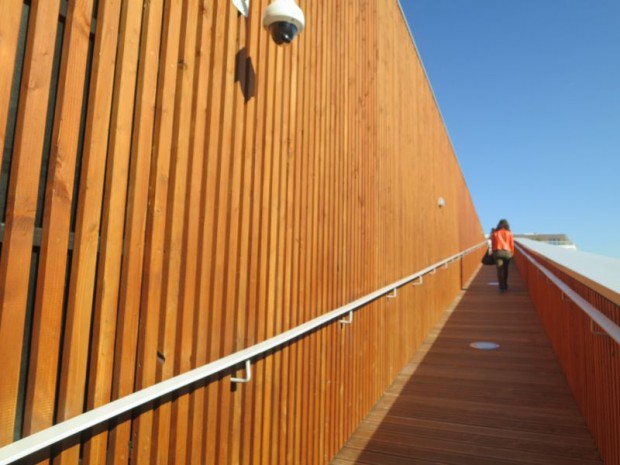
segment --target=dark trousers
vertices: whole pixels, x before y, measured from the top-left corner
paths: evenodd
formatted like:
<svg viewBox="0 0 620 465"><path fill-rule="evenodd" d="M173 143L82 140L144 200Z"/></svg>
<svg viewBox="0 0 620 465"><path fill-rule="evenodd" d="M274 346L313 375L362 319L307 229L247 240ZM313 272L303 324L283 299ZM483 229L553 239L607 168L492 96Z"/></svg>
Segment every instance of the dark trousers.
<svg viewBox="0 0 620 465"><path fill-rule="evenodd" d="M493 254L495 261L499 286L500 290L504 290L508 288L507 281L508 277L509 263L512 257L512 252L505 250L494 250Z"/></svg>

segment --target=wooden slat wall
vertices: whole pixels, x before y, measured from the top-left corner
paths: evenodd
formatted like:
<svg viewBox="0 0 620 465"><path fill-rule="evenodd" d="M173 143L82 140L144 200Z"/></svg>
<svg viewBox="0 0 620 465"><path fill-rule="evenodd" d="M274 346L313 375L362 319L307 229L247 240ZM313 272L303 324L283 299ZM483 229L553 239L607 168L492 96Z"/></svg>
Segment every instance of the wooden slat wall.
<svg viewBox="0 0 620 465"><path fill-rule="evenodd" d="M21 2L0 0L0 65L0 142L12 160L0 268L0 356L3 379L0 389L0 445L273 336L482 241L481 227L439 112L397 2L372 0L300 1L308 27L289 47L276 47L260 22L269 0L253 0L248 20L239 15L229 1L169 0L76 0L67 2L57 88L50 84L55 36L65 1L29 1L28 34L14 141L5 140L22 8ZM155 402L51 448L29 462L79 463L315 464L328 462L409 358L479 263L477 253L425 277L423 286L404 286L395 299L382 298L355 313L353 325L330 324L253 362L253 382L231 388L232 371ZM44 212L39 260L31 261L36 213ZM51 127L51 154L41 157L46 127ZM45 182L44 201L36 201L37 185ZM56 106L45 121L52 91Z"/></svg>
<svg viewBox="0 0 620 465"><path fill-rule="evenodd" d="M516 262L520 272L526 282L530 296L535 305L576 402L594 439L605 464L620 464L620 360L618 356L619 346L615 341L600 331L587 315L568 298L564 298L562 292L530 263L522 254L516 254ZM620 325L620 306L566 272L552 262L540 256L536 256L538 261L594 307L614 322Z"/></svg>
<svg viewBox="0 0 620 465"><path fill-rule="evenodd" d="M16 413L16 402L9 399L17 399L21 364L20 351L26 318L25 309L27 305L34 225L45 128L45 116L48 103L52 69L57 22L47 20L58 14L59 0L31 5L29 26L20 94L20 102L11 163L11 174L7 196L2 254L0 261L0 356L3 361L3 371L7 376L0 385L0 445L12 438L14 417ZM13 42L10 36L7 45L12 48ZM1 106L8 106L9 101L5 101ZM0 88L11 87L3 83ZM6 34L11 35L11 27ZM37 359L35 347L35 364Z"/></svg>

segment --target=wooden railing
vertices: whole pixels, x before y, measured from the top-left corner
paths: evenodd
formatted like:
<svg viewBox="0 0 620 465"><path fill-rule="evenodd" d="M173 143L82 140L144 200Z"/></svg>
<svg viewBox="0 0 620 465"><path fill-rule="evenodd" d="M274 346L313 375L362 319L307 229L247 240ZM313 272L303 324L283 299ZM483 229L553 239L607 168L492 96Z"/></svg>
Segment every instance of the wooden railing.
<svg viewBox="0 0 620 465"><path fill-rule="evenodd" d="M535 305L581 412L596 442L605 464L620 465L620 303L617 299L620 281L615 282L614 289L592 279L575 264L585 260L575 251L564 251L556 246L547 246L527 240L520 240L516 260L517 265L528 287L531 298ZM604 258L584 257L590 262L589 269L598 262L599 271L613 261ZM616 260L610 270L620 277L620 260Z"/></svg>

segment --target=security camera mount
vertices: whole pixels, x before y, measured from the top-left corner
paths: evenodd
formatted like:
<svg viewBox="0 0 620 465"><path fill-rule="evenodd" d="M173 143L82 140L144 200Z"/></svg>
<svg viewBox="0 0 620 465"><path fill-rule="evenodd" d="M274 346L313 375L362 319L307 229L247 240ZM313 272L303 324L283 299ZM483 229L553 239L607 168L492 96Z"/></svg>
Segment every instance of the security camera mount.
<svg viewBox="0 0 620 465"><path fill-rule="evenodd" d="M289 43L293 40L295 36L303 30L305 26L305 18L303 12L294 0L273 0L264 12L263 19L263 27L269 29L274 40L278 44Z"/></svg>
<svg viewBox="0 0 620 465"><path fill-rule="evenodd" d="M232 0L232 2L235 7L239 12L242 15L247 18L249 14L249 12L250 0Z"/></svg>

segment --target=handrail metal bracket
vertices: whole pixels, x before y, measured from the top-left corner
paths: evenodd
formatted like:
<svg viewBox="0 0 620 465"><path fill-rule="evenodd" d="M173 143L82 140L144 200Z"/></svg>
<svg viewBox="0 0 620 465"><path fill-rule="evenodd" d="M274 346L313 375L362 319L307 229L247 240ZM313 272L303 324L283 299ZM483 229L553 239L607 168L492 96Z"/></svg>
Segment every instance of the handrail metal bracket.
<svg viewBox="0 0 620 465"><path fill-rule="evenodd" d="M429 274L433 275L436 274L437 270L437 268L433 268L430 272Z"/></svg>
<svg viewBox="0 0 620 465"><path fill-rule="evenodd" d="M609 334L605 333L607 332L596 330L595 327L595 323L593 319L591 319L590 322L590 330L592 334L599 336L604 336L609 337Z"/></svg>
<svg viewBox="0 0 620 465"><path fill-rule="evenodd" d="M423 284L423 276L419 276L417 280L412 282L412 285L415 286L419 286Z"/></svg>
<svg viewBox="0 0 620 465"><path fill-rule="evenodd" d="M246 383L250 382L252 378L251 367L251 362L249 359L245 361L245 378L242 378L232 377L231 380L232 383Z"/></svg>
<svg viewBox="0 0 620 465"><path fill-rule="evenodd" d="M391 299L396 298L398 294L397 289L398 288L393 288L392 292L386 296L388 297L386 298Z"/></svg>
<svg viewBox="0 0 620 465"><path fill-rule="evenodd" d="M353 311L349 311L347 317L347 318L340 319L339 322L342 324L351 324L353 320Z"/></svg>

